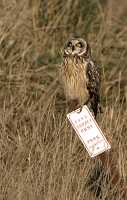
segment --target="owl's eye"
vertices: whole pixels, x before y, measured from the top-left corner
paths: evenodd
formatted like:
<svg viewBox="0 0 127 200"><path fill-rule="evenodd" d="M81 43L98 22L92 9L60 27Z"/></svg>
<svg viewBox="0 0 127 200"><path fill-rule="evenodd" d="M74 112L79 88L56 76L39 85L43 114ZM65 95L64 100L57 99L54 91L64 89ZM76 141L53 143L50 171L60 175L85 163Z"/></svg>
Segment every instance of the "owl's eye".
<svg viewBox="0 0 127 200"><path fill-rule="evenodd" d="M70 41L67 46L70 47L72 47L72 43Z"/></svg>
<svg viewBox="0 0 127 200"><path fill-rule="evenodd" d="M79 42L75 45L80 48L83 46L81 42Z"/></svg>

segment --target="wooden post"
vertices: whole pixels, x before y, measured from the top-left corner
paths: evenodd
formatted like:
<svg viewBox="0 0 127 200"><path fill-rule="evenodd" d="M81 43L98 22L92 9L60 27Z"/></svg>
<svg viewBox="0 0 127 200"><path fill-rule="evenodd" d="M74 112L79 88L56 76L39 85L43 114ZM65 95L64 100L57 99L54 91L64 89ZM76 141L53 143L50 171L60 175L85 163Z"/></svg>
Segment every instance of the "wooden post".
<svg viewBox="0 0 127 200"><path fill-rule="evenodd" d="M111 150L112 151L102 153L101 155L97 156L98 160L99 158L104 168L104 170L108 171L108 172L110 176L110 182L112 187L115 187L118 183L119 187L118 189L119 191L120 195L121 193L121 200L127 200L127 184L126 186L124 182L121 178L119 171L117 167L117 162L113 157L113 153L115 153Z"/></svg>

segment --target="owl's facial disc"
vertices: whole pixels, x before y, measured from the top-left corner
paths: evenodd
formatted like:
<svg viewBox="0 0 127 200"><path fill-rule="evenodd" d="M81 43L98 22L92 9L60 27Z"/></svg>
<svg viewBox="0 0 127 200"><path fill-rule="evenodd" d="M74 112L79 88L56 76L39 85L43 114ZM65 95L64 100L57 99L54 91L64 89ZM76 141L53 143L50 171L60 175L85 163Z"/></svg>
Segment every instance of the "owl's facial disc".
<svg viewBox="0 0 127 200"><path fill-rule="evenodd" d="M75 56L75 55L80 56L84 54L85 52L86 54L87 49L87 45L86 41L80 38L78 39L72 39L68 41L64 49L64 51L66 55Z"/></svg>

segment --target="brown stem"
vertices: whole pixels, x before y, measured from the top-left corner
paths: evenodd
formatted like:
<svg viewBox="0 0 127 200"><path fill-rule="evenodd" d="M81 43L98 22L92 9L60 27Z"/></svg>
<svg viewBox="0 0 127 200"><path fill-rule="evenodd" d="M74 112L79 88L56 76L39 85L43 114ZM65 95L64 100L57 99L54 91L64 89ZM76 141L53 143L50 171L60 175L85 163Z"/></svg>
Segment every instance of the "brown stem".
<svg viewBox="0 0 127 200"><path fill-rule="evenodd" d="M102 163L103 166L105 170L109 172L110 176L111 185L114 186L116 186L117 183L119 186L119 188L118 188L121 195L121 197L122 199L120 200L127 200L127 186L125 186L125 184L123 180L121 180L121 177L119 171L117 167L117 161L113 159L113 153L115 152L111 151L110 152L106 152L98 156L98 157Z"/></svg>

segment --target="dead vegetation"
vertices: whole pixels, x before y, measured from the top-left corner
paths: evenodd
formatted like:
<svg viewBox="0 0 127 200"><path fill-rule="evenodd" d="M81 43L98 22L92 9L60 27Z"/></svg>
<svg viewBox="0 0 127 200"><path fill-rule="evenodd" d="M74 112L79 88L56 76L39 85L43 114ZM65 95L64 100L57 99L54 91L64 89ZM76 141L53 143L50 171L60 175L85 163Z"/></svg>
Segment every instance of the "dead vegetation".
<svg viewBox="0 0 127 200"><path fill-rule="evenodd" d="M126 58L127 52L127 42L126 25L127 21L125 13L127 7L126 2L123 0L123 4L119 1L112 0L106 1L88 1L79 0L69 1L51 0L47 1L43 0L22 1L16 0L2 0L0 3L0 199L4 200L9 199L25 200L28 199L33 200L37 199L54 200L81 200L85 199L92 200L96 199L86 186L88 178L95 166L96 160L90 159L86 151L69 124L66 117L67 109L65 100L63 96L62 89L58 82L57 75L57 68L61 61L61 49L66 39L73 33L88 39L91 46L93 55L102 69L102 101L104 113L98 117L98 122L108 138L110 138L114 152L113 156L117 163L116 163L121 176L122 180L127 181L127 133L127 90L126 86L127 80L127 62ZM113 200L114 196L114 190L119 190L119 185L111 189L104 179L102 186L102 200L107 199ZM114 199L120 199L119 194Z"/></svg>

